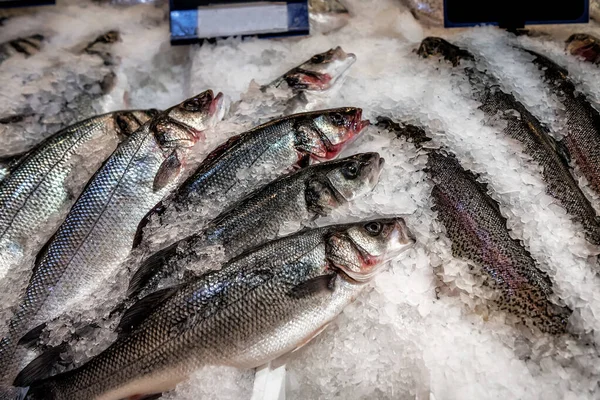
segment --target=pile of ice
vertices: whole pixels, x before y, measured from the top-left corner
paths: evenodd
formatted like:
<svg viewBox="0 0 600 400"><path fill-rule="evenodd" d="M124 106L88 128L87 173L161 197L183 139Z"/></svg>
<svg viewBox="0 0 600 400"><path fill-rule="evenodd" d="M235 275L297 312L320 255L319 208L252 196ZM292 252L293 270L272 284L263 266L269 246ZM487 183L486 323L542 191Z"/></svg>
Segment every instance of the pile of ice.
<svg viewBox="0 0 600 400"><path fill-rule="evenodd" d="M124 39L114 47L121 60L116 73L127 102L109 95L108 107L165 107L206 88L222 91L233 100L238 100L253 82L264 84L313 55L339 45L358 57L340 90L323 101L329 106L360 106L371 121L379 114L422 125L434 136L434 143L454 151L464 167L478 174L498 202L511 230L554 281L556 296L575 311L571 322L576 330L591 333L593 344L600 344L600 281L595 274L597 250L586 244L580 228L546 193L538 166L520 152L519 144L503 135L498 127L484 125L484 117L470 97L470 86L461 73L434 59L422 60L413 51L426 35L441 35L466 47L487 60L486 67L501 80L504 89L512 92L560 137L560 108L541 83L539 73L513 45L518 44L539 50L568 67L578 85L595 101L600 98L598 70L563 54L563 33L537 39L515 39L493 28L449 31L423 29L397 0L364 1L347 1L353 18L347 26L332 34L285 40L229 39L198 47L169 49L164 10L148 5L117 9L96 5L65 5L67 12L42 9L36 18L21 17L6 21L17 36L37 25L40 16L55 34L51 42L61 52L93 30L97 33L110 29L120 29ZM349 307L318 338L287 358L286 396L292 399L320 398L437 399L487 398L590 398L599 396L598 352L572 338L552 339L514 326L507 315L489 311L479 296L481 279L470 274L469 264L452 256L449 242L431 207L431 185L423 170L427 158L412 145L372 126L340 156L366 151L377 151L387 160L380 183L372 193L314 223L320 225L380 216L403 215L419 243L376 277L373 287ZM251 395L254 372L220 367L206 367L166 396L171 399L219 398L246 399ZM226 123L211 133L199 155L243 128L244 124ZM75 33L67 35L59 23L74 22ZM36 70L35 57L17 63ZM104 348L112 337L106 334L95 346ZM206 211L205 220L220 210L215 208ZM0 80L8 71L0 65ZM156 246L168 238L157 238Z"/></svg>

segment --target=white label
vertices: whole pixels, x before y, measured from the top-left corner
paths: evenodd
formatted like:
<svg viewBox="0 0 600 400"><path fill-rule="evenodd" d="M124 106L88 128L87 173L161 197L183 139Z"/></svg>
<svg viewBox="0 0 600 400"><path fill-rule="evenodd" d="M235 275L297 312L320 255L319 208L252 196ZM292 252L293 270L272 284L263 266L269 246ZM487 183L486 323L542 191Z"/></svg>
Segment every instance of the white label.
<svg viewBox="0 0 600 400"><path fill-rule="evenodd" d="M260 3L243 3L224 5L215 5L198 8L198 37L215 37L241 35L249 35L261 33L267 33L286 32L288 29L288 20L287 3L273 3L264 2Z"/></svg>

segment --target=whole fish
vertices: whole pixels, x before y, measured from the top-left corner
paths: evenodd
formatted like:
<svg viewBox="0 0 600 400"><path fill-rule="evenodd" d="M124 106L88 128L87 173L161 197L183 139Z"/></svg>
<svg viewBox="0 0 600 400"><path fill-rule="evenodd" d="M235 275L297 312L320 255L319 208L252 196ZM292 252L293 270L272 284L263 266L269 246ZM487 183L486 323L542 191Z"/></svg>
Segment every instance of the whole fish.
<svg viewBox="0 0 600 400"><path fill-rule="evenodd" d="M0 148L0 159L29 151L55 132L67 127L76 121L91 117L104 111L99 106L99 100L113 89L116 83L115 61L110 55L108 48L120 39L116 31L109 31L95 39L90 43L83 43L72 52L66 51L60 55L60 61L56 61L56 55L51 52L36 54L35 70L27 64L5 61L2 66L3 70L0 76L0 83L10 95L4 98L0 104L0 138L4 144ZM28 41L35 44L31 37ZM29 50L33 52L33 46Z"/></svg>
<svg viewBox="0 0 600 400"><path fill-rule="evenodd" d="M216 96L209 90L157 115L130 136L128 140L122 143L92 179L44 250L39 254L31 280L9 324L9 332L0 343L0 367L4 383L12 379L20 357L16 353L18 342L27 331L49 320L57 317L65 310L89 298L114 274L130 252L137 227L144 215L174 188L180 178L189 148L193 146L204 130L216 122L222 103L222 94Z"/></svg>
<svg viewBox="0 0 600 400"><path fill-rule="evenodd" d="M299 348L319 333L351 302L355 299L379 270L383 263L411 245L414 241L403 220L398 218L320 228L301 232L263 245L225 264L222 269L205 274L183 285L163 290L145 298L131 308L121 321L121 336L108 349L77 369L34 383L42 365L27 367L15 382L16 386L30 386L27 399L120 399L162 392L173 387L203 365L224 365L245 368L253 368Z"/></svg>
<svg viewBox="0 0 600 400"><path fill-rule="evenodd" d="M444 57L456 66L462 62L467 63L463 70L473 88L473 98L483 104L478 108L491 118L499 118L504 122L503 132L523 145L523 152L528 155L542 167L541 174L547 185L547 193L557 199L570 215L583 225L586 237L589 242L596 245L600 245L600 220L591 204L579 187L571 172L567 157L563 156L564 152L562 146L551 137L548 131L512 94L503 92L494 77L480 70L473 64L475 57L469 52L439 38L430 37L423 40L417 53L423 56L439 55Z"/></svg>
<svg viewBox="0 0 600 400"><path fill-rule="evenodd" d="M344 5L338 0L309 0L308 4L309 8L309 18L311 31L315 31L325 34L340 29L348 23L350 19L350 14Z"/></svg>
<svg viewBox="0 0 600 400"><path fill-rule="evenodd" d="M339 85L348 69L355 63L357 57L353 54L344 52L339 46L325 52L316 54L306 61L288 71L268 84L260 86L255 84L250 87L247 93L242 94L241 99L230 107L230 111L226 119L241 124L249 124L256 125L278 117L315 109L320 106L319 98L328 93Z"/></svg>
<svg viewBox="0 0 600 400"><path fill-rule="evenodd" d="M571 54L579 57L586 61L599 65L600 65L600 39L589 34L583 33L578 33L570 36L566 41L566 50Z"/></svg>
<svg viewBox="0 0 600 400"><path fill-rule="evenodd" d="M600 113L590 103L582 92L578 91L568 76L568 71L546 57L530 50L522 49L534 56L533 63L541 70L545 82L564 107L564 116L566 120L566 130L563 142L568 151L569 155L596 193L600 193Z"/></svg>
<svg viewBox="0 0 600 400"><path fill-rule="evenodd" d="M30 56L40 51L41 46L44 39L44 36L40 34L35 34L30 36L22 38L17 38L0 44L0 64L7 59L17 54L22 54L26 57Z"/></svg>
<svg viewBox="0 0 600 400"><path fill-rule="evenodd" d="M35 150L21 159L10 170L11 174L4 180L0 182L0 281L8 274L13 275L12 269L18 267L27 267L21 264L28 254L35 255L54 232L60 223L60 218L81 192L89 179L106 159L115 149L118 143L131 134L157 113L154 109L146 111L119 111L84 120L57 133L38 146Z"/></svg>
<svg viewBox="0 0 600 400"><path fill-rule="evenodd" d="M184 264L194 263L198 259L197 255L206 246L222 246L226 260L246 250L275 238L283 227L293 223L298 224L326 214L337 207L371 191L377 183L384 164L384 159L377 153L364 153L341 159L310 166L275 181L252 193L210 222L207 227L200 232L178 241L153 255L144 261L130 282L129 295L133 297L139 297L154 291L161 281L170 280L184 270Z"/></svg>
<svg viewBox="0 0 600 400"><path fill-rule="evenodd" d="M533 258L518 240L512 238L507 227L506 219L501 215L498 203L489 196L485 185L477 181L476 176L463 168L453 155L449 155L439 150L429 150L426 171L433 185L432 194L435 212L446 229L446 234L452 243L452 252L454 256L469 261L482 269L489 277L493 288L498 290L499 294L495 301L499 308L520 318L526 325L537 327L540 331L552 334L560 334L566 332L567 324L571 311L567 308L556 305L549 300L552 290L552 285L548 276L540 270ZM408 128L396 125L392 126L398 136L417 137L416 145L429 139L421 128L408 125Z"/></svg>
<svg viewBox="0 0 600 400"><path fill-rule="evenodd" d="M257 169L268 166L268 170L264 180L273 179L287 169L313 159L321 160L334 158L350 140L354 138L369 122L361 120L362 109L349 107L297 114L271 121L230 139L209 154L196 170L178 189L163 206L150 213L147 220L156 212L161 212L162 222L177 223L186 235L197 230L197 216L189 215L185 221L181 216L181 212L194 211L211 201L218 199L221 209L227 208L260 185L261 180L257 173L247 173L251 169Z"/></svg>

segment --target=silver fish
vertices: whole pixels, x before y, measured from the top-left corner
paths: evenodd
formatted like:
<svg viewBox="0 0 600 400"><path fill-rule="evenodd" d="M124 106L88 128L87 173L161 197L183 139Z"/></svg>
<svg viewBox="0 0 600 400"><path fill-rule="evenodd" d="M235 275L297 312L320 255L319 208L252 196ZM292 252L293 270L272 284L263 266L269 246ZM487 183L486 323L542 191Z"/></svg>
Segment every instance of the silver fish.
<svg viewBox="0 0 600 400"><path fill-rule="evenodd" d="M57 316L85 299L89 299L100 286L115 273L118 267L129 254L137 227L144 215L175 187L179 180L189 150L199 138L202 132L216 122L222 102L221 94L216 96L209 90L157 115L130 136L128 140L122 143L92 179L69 213L56 233L38 257L31 280L9 325L9 332L0 343L0 370L3 374L3 383L12 380L19 361L18 341L27 331Z"/></svg>
<svg viewBox="0 0 600 400"><path fill-rule="evenodd" d="M311 159L323 160L335 158L344 146L368 125L368 121L361 121L362 109L350 107L297 114L274 120L232 138L210 153L191 176L186 180L162 207L150 213L146 220L152 218L153 214L160 213L163 223L176 224L180 227L186 236L197 230L198 218L192 214L184 220L179 214L185 211L196 211L209 201L218 200L222 209L228 207L260 185L261 180L257 173L240 174L252 168L270 167L265 180L273 179L286 170Z"/></svg>
<svg viewBox="0 0 600 400"><path fill-rule="evenodd" d="M10 175L0 183L0 281L8 274L12 274L12 269L21 266L26 256L36 254L54 232L60 223L60 219L81 192L89 179L116 148L117 144L136 130L153 116L157 111L120 111L87 119L58 132L20 160L17 165L11 168Z"/></svg>
<svg viewBox="0 0 600 400"><path fill-rule="evenodd" d="M30 386L28 399L119 399L162 392L173 387L202 365L225 365L243 368L253 368L299 348L322 331L351 302L356 298L385 262L410 246L414 241L403 220L396 218L320 228L302 232L263 245L225 264L222 269L208 273L181 286L166 289L145 298L131 308L121 321L121 336L108 349L79 368L35 383L38 368L34 365L22 372L15 384L19 386Z"/></svg>
<svg viewBox="0 0 600 400"><path fill-rule="evenodd" d="M170 282L182 272L183 264L195 263L202 249L208 246L222 246L226 260L250 248L275 238L283 227L293 223L298 224L328 213L333 209L371 191L377 183L384 164L384 159L377 153L364 153L353 156L307 167L275 181L252 193L210 222L207 227L200 232L181 240L154 254L144 261L130 281L129 295L136 298L152 292L167 278Z"/></svg>
<svg viewBox="0 0 600 400"><path fill-rule="evenodd" d="M291 69L270 83L262 86L255 85L242 95L240 100L231 106L227 119L239 124L249 124L256 125L281 116L317 109L322 105L318 99L319 95L330 93L333 89L338 87L346 72L356 62L356 56L351 53L347 53L339 46L325 52L313 55L310 59Z"/></svg>

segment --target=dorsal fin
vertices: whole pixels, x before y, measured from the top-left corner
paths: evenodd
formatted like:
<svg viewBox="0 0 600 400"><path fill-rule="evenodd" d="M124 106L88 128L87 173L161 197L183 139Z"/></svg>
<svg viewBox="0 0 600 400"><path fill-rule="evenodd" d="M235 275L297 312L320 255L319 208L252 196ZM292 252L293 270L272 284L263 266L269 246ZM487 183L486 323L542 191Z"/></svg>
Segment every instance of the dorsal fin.
<svg viewBox="0 0 600 400"><path fill-rule="evenodd" d="M14 381L13 385L19 387L28 387L33 383L49 377L52 371L52 367L60 360L60 354L65 352L67 348L67 343L63 343L51 348L43 353L28 364L17 376Z"/></svg>
<svg viewBox="0 0 600 400"><path fill-rule="evenodd" d="M119 335L125 335L130 333L142 323L156 308L170 297L180 288L176 286L174 287L165 288L150 294L140 300L129 308L124 314L117 328Z"/></svg>
<svg viewBox="0 0 600 400"><path fill-rule="evenodd" d="M221 144L208 154L206 158L202 162L203 166L209 164L220 157L225 153L232 147L234 146L243 138L244 134L241 134L230 137L228 140Z"/></svg>

